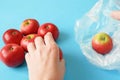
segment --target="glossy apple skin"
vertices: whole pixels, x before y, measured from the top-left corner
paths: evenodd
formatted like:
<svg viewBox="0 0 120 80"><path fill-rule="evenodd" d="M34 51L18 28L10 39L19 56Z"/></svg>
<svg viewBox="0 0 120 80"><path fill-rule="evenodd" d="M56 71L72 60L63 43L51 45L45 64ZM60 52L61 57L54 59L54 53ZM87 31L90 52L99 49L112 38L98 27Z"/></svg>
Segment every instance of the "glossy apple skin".
<svg viewBox="0 0 120 80"><path fill-rule="evenodd" d="M97 34L93 37L92 42L92 48L97 52L100 54L105 54L109 53L112 49L113 48L113 44L112 39L107 33L102 32Z"/></svg>
<svg viewBox="0 0 120 80"><path fill-rule="evenodd" d="M20 44L20 42L23 36L21 32L15 29L8 29L8 30L4 32L3 37L2 37L5 44L13 43L18 44Z"/></svg>
<svg viewBox="0 0 120 80"><path fill-rule="evenodd" d="M0 59L3 63L9 67L16 67L22 64L23 63L25 58L24 49L20 46L16 44L8 44L6 45L1 49L0 54Z"/></svg>
<svg viewBox="0 0 120 80"><path fill-rule="evenodd" d="M27 19L23 21L21 25L20 30L24 35L32 34L36 34L38 30L39 26L39 22L35 19Z"/></svg>
<svg viewBox="0 0 120 80"><path fill-rule="evenodd" d="M47 32L51 32L53 36L54 40L58 40L57 39L59 36L59 31L56 25L52 23L46 23L42 25L41 25L38 30L38 35L39 35L44 38L44 37Z"/></svg>
<svg viewBox="0 0 120 80"><path fill-rule="evenodd" d="M37 35L39 34L30 34L25 36L24 36L21 41L21 44L20 44L27 53L28 49L27 51L27 45L32 42L34 43L34 39L39 36Z"/></svg>

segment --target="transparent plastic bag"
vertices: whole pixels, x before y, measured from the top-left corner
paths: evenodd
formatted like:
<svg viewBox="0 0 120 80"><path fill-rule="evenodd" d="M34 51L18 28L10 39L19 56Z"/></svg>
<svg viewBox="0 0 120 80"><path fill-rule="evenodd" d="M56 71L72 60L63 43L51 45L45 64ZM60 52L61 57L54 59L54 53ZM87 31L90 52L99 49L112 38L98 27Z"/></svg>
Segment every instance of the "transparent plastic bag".
<svg viewBox="0 0 120 80"><path fill-rule="evenodd" d="M91 10L86 13L83 17L76 21L75 30L75 32L76 40L80 47L82 51L82 52L87 58L91 63L101 68L109 70L120 70L120 21L113 19L110 15L111 11L115 10L119 10L120 8L120 0L99 0L91 9ZM95 51L92 49L91 42L93 36L97 33L99 32L105 32L111 36L113 40L113 47L112 51L108 54L104 55L99 54Z"/></svg>

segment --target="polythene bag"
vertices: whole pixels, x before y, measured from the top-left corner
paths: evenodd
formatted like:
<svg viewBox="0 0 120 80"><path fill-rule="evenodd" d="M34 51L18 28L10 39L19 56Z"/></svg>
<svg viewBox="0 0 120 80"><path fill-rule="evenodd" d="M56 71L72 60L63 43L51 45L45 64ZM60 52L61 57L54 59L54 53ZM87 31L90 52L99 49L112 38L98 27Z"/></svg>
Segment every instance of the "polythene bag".
<svg viewBox="0 0 120 80"><path fill-rule="evenodd" d="M82 52L91 63L101 68L109 70L120 70L120 21L113 19L110 15L111 11L115 10L119 10L120 8L120 0L99 0L91 9L91 10L86 13L83 17L76 21L75 30L75 32L76 40L80 47L82 51ZM97 33L99 33L100 32L104 32L108 34L112 37L113 41L113 47L112 51L109 52L109 54L103 55L99 54L95 51L92 48L91 41L93 36Z"/></svg>

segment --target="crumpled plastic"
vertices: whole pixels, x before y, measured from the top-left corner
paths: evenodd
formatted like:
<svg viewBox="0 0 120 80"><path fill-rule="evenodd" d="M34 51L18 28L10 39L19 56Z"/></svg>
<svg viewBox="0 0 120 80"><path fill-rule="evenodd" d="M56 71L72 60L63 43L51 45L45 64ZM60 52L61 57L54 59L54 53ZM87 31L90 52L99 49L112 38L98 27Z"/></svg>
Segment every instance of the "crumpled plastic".
<svg viewBox="0 0 120 80"><path fill-rule="evenodd" d="M76 21L75 26L75 34L76 40L80 47L82 51L82 52L91 63L103 69L110 70L120 70L120 21L113 19L110 15L110 13L114 10L120 10L120 0L100 0L84 15L83 16L83 17ZM99 54L95 51L92 48L91 41L93 36L97 33L99 33L100 32L104 32L108 34L112 37L113 43L113 48L108 54L104 55Z"/></svg>

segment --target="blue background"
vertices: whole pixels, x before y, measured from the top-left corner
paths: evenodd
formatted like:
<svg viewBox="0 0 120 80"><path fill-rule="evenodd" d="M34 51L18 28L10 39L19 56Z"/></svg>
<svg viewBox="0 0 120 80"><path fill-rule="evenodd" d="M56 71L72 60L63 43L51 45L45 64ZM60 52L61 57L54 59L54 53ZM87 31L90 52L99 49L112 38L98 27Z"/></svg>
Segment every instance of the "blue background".
<svg viewBox="0 0 120 80"><path fill-rule="evenodd" d="M82 53L78 45L75 40L75 34L74 29L75 21L80 18L95 4L97 0L0 0L0 47L1 49L4 45L3 41L2 40L2 35L7 29L11 28L20 29L20 25L22 21L28 18L34 18L38 20L40 24L46 23L47 22L51 22L57 25L60 31L60 35L57 41L57 44L60 46L64 53L64 57L66 62L66 71L65 75L64 80L120 80L120 73L117 71L110 71L101 69L91 64ZM28 74L27 67L25 63L21 66L16 68L10 68L6 66L1 62L0 63L0 80L28 80Z"/></svg>

